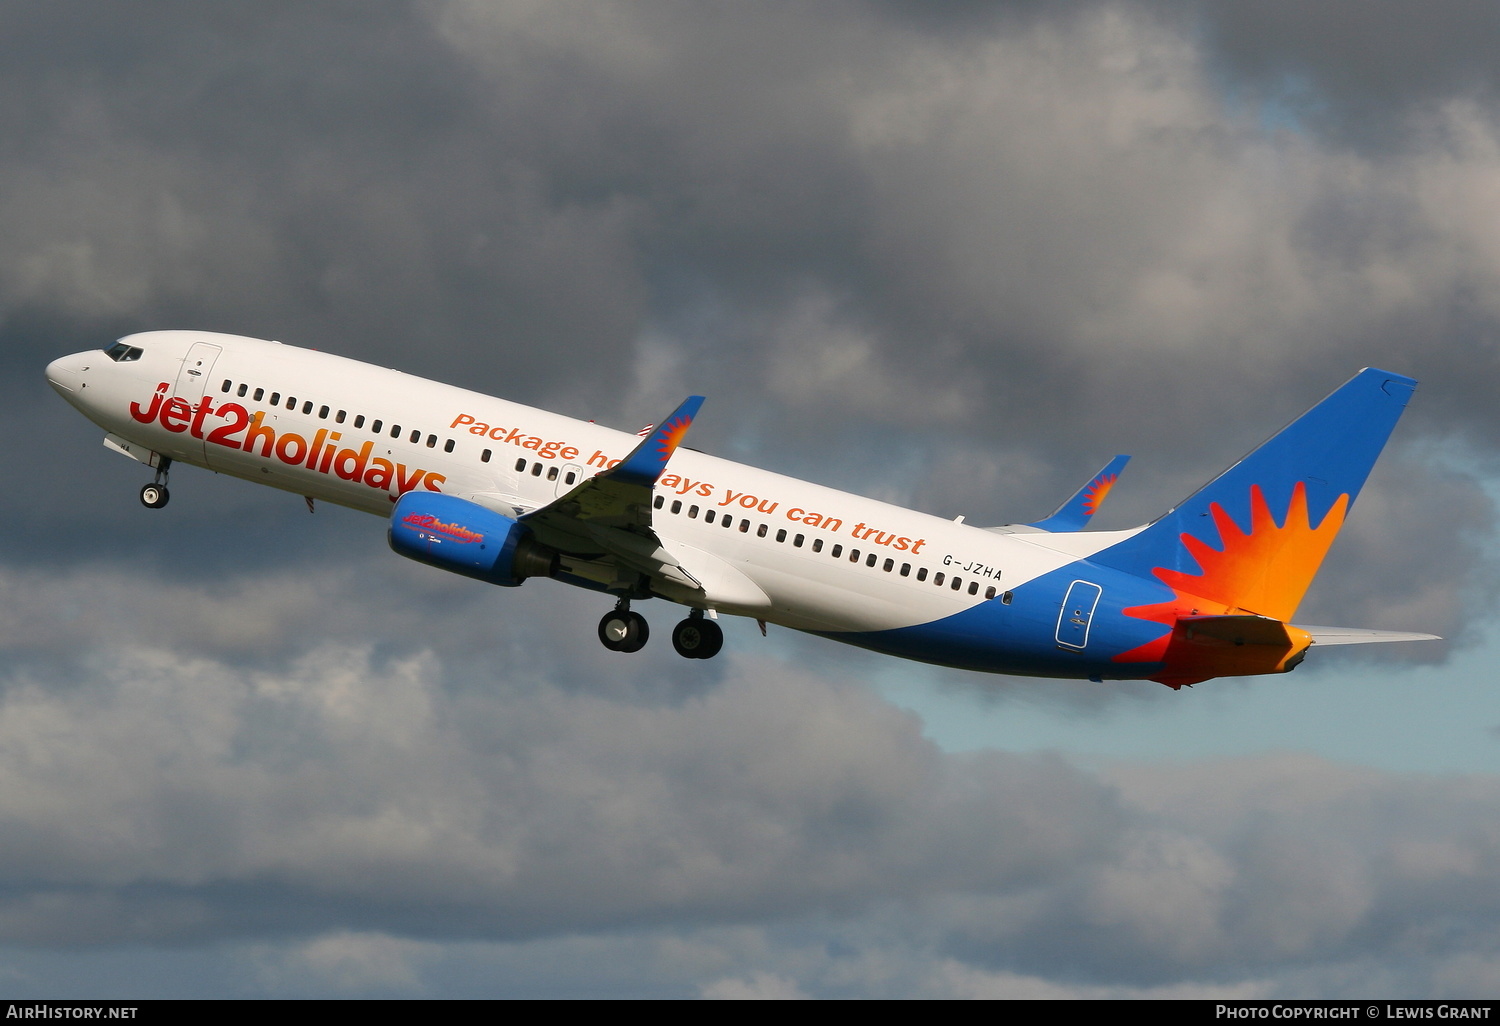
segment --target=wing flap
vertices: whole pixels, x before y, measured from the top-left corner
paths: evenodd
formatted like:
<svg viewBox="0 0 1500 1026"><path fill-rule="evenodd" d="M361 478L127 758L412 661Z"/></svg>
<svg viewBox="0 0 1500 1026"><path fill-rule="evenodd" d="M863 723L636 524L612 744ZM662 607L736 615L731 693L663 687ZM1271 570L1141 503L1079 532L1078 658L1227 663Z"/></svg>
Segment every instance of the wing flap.
<svg viewBox="0 0 1500 1026"><path fill-rule="evenodd" d="M714 608L731 608L742 616L770 610L771 599L753 580L726 560L690 545L668 539L663 543L675 559L681 571L693 578L703 598Z"/></svg>

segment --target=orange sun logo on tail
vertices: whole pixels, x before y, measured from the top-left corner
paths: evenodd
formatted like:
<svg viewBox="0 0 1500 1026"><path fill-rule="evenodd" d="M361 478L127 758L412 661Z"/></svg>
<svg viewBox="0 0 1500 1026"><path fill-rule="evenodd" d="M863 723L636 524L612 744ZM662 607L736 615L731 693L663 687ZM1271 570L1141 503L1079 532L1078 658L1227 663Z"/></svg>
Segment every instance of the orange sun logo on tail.
<svg viewBox="0 0 1500 1026"><path fill-rule="evenodd" d="M1251 486L1251 517L1248 531L1242 530L1218 502L1211 505L1210 510L1223 547L1217 548L1185 532L1180 540L1201 568L1197 574L1162 568L1155 569L1156 576L1174 591L1174 598L1162 603L1126 608L1124 614L1174 627L1180 618L1198 615L1253 614L1284 622L1291 619L1345 519L1350 497L1342 494L1315 527L1310 521L1305 484L1299 481L1294 488L1283 523L1277 524L1259 486ZM1165 655L1171 633L1114 658L1121 662L1160 661Z"/></svg>

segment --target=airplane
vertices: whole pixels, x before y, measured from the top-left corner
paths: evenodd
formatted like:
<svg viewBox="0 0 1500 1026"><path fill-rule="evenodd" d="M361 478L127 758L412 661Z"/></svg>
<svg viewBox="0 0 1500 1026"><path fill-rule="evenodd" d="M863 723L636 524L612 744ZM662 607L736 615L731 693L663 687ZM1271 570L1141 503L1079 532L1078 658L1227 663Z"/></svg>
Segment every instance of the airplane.
<svg viewBox="0 0 1500 1026"><path fill-rule="evenodd" d="M656 597L688 609L671 633L674 649L685 658L712 658L723 646L722 614L783 626L899 657L980 672L1092 680L1150 679L1176 689L1212 678L1290 672L1313 646L1438 639L1430 634L1296 625L1294 613L1415 388L1414 379L1376 368L1364 369L1287 427L1154 522L1123 531L1084 531L1129 457L1117 457L1049 517L1027 524L982 528L746 466L681 445L704 400L693 395L641 437L331 354L241 336L165 329L129 335L101 349L61 357L45 370L51 387L105 432L104 445L155 470L139 497L148 509L167 505L170 469L182 462L385 517L389 546L403 557L506 588L546 577L613 597L596 633L608 650L636 653L649 641L649 624L631 604Z"/></svg>

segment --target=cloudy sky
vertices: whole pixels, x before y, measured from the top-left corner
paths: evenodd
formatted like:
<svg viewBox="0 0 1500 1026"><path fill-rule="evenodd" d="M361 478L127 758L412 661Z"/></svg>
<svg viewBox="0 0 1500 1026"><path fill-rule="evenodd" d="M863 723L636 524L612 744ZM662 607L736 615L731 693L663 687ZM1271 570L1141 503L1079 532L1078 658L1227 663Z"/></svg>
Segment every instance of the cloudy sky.
<svg viewBox="0 0 1500 1026"><path fill-rule="evenodd" d="M1492 996L1500 994L1500 714L1496 510L1500 474L1500 87L1493 58L1500 7L1464 0L759 3L454 0L219 3L11 0L0 8L0 399L9 540L0 550L0 988L16 996ZM659 643L632 657L604 652L593 635L605 600L545 582L495 590L397 559L377 519L181 467L168 510L144 511L134 493L146 476L45 387L45 362L139 329L233 331L336 352L633 430L693 391L709 396L694 443L714 453L981 524L1037 519L1117 451L1136 455L1105 514L1113 528L1148 520L1367 364L1415 375L1423 385L1302 611L1305 621L1439 632L1450 642L1315 656L1290 676L1166 687L1025 681L924 668L737 621L718 660L689 664Z"/></svg>

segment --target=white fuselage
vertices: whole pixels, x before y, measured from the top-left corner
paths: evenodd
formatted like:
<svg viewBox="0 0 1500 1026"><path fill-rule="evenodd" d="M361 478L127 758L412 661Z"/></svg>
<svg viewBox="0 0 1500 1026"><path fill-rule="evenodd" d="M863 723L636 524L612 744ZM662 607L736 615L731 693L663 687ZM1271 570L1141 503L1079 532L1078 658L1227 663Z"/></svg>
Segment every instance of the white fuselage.
<svg viewBox="0 0 1500 1026"><path fill-rule="evenodd" d="M100 350L66 357L49 366L48 377L61 394L140 459L139 449L306 496L387 517L400 494L421 489L454 495L512 516L538 509L626 456L640 440L634 435L342 357L249 338L201 332L161 331L122 339L140 351L135 359L114 362ZM651 528L691 572L696 553L705 567L705 591L693 605L808 630L837 633L882 631L944 619L1120 540L1122 534L1009 533L970 526L684 449L676 452L656 487ZM610 571L579 562L567 568L572 576L606 585Z"/></svg>

